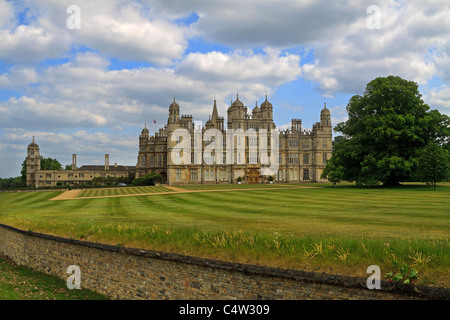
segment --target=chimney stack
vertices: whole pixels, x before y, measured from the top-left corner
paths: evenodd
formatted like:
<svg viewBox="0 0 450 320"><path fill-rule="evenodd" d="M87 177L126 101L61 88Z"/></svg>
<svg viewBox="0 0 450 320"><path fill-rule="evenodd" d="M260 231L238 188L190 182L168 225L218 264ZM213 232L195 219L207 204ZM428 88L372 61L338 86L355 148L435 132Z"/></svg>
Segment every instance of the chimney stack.
<svg viewBox="0 0 450 320"><path fill-rule="evenodd" d="M105 154L105 170L109 170L109 154Z"/></svg>
<svg viewBox="0 0 450 320"><path fill-rule="evenodd" d="M75 154L73 154L72 157L72 170L76 170L77 167L76 166L77 155Z"/></svg>

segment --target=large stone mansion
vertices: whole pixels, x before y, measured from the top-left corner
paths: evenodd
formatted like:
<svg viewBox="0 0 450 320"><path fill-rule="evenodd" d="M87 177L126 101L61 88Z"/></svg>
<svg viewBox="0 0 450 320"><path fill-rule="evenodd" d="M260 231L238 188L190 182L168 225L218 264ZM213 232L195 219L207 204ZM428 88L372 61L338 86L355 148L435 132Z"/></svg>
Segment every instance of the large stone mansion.
<svg viewBox="0 0 450 320"><path fill-rule="evenodd" d="M320 114L320 122L316 122L310 130L303 129L301 119L292 119L290 129L277 129L273 121L273 106L266 98L260 107L256 106L250 110L237 96L236 100L228 107L226 129L223 117L219 116L216 101L214 101L212 113L204 126L196 126L191 115L180 115L180 106L174 101L169 107L169 117L166 125L151 136L145 125L139 137L139 151L136 166L109 165L109 155L105 154L105 165L84 165L77 169L77 154L72 155L72 170L41 170L39 147L34 140L28 145L26 162L27 168L27 186L41 187L63 185L87 184L96 177L107 178L127 177L133 171L137 179L152 171L163 175L163 182L170 185L197 184L266 183L270 181L282 183L317 182L323 181L320 177L325 166L332 153L332 129L330 112L325 105ZM185 138L184 146L192 147L179 152L177 148ZM265 150L259 148L265 144L267 145L266 159L262 157ZM223 149L211 148L219 140ZM181 156L186 162L175 161ZM214 161L206 161L212 157ZM268 135L263 135L264 130Z"/></svg>
<svg viewBox="0 0 450 320"><path fill-rule="evenodd" d="M224 118L219 116L215 100L213 106L212 113L205 125L200 128L196 127L191 115L180 115L180 107L175 100L169 107L168 123L151 137L146 127L142 130L139 140L139 151L136 169L136 178L141 177L150 172L156 172L162 175L165 183L172 185L193 184L266 183L270 180L286 183L317 182L323 181L320 176L332 152L332 129L330 112L325 105L320 114L320 122L315 123L311 130L304 130L300 119L292 119L290 128L285 130L277 130L273 120L273 105L266 99L262 104L251 109L244 105L237 96L236 100L227 108L227 128L225 129ZM216 149L211 154L216 160L212 163L205 161L205 151L214 139L210 135L206 136L212 130L223 135L223 151L219 153ZM189 154L183 158L190 160L182 163L175 161L172 153L183 139L187 139L186 143L190 144ZM261 162L261 155L258 148L262 141L258 135L264 128L267 132L267 139L269 164ZM263 174L264 167L269 165L278 159L276 171L268 175ZM279 144L275 153L269 132L277 132L277 140ZM231 130L236 132L240 130L246 133L242 136L232 136L230 141L227 135ZM180 139L179 135L180 130L188 133ZM247 134L251 129L256 135ZM178 153L183 156L184 150Z"/></svg>

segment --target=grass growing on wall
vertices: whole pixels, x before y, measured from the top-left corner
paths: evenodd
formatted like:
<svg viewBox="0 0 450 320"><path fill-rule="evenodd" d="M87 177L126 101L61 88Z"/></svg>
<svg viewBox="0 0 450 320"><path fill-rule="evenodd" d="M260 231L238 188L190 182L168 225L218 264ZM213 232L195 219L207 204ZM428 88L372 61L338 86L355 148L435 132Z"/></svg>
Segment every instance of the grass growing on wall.
<svg viewBox="0 0 450 320"><path fill-rule="evenodd" d="M26 230L30 230L90 241L173 252L238 262L367 277L366 268L370 265L379 265L383 275L391 271L393 259L412 265L419 271L419 282L432 285L448 286L448 281L450 219L448 211L450 204L450 186L440 186L437 191L423 185L398 188L357 188L350 186L303 189L238 190L223 192L207 192L96 199L83 199L60 201L47 201L60 193L56 192L44 192L28 194L0 194L0 222ZM217 188L228 186L213 186Z"/></svg>

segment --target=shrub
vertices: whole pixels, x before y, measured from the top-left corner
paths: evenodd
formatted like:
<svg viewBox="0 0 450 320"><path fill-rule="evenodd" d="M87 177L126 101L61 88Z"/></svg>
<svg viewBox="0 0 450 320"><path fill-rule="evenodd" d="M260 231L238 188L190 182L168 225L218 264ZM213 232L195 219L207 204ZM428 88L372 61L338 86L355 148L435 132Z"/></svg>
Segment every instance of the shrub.
<svg viewBox="0 0 450 320"><path fill-rule="evenodd" d="M155 185L156 182L162 182L163 178L162 175L159 174L154 172L149 172L151 173L148 173L143 177L133 180L132 185L135 186L149 186Z"/></svg>

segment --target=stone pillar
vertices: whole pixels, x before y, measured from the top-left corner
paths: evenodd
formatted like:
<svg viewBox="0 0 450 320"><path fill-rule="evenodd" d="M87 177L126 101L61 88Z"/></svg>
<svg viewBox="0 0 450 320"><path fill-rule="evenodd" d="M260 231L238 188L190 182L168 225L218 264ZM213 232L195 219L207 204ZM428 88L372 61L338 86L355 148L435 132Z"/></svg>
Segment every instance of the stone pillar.
<svg viewBox="0 0 450 320"><path fill-rule="evenodd" d="M77 167L76 166L77 155L75 154L73 154L72 157L72 170L76 170Z"/></svg>
<svg viewBox="0 0 450 320"><path fill-rule="evenodd" d="M109 170L109 154L105 154L105 170Z"/></svg>

